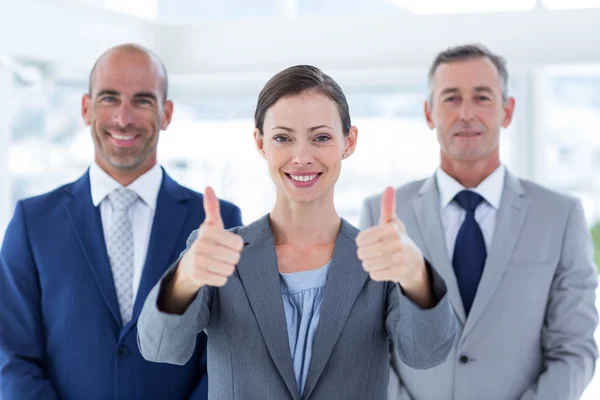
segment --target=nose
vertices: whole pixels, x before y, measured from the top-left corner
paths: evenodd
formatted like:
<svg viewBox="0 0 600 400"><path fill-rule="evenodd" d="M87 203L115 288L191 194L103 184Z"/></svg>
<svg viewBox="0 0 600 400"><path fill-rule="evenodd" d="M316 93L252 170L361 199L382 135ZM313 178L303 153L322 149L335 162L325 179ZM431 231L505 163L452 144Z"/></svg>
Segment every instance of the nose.
<svg viewBox="0 0 600 400"><path fill-rule="evenodd" d="M294 164L301 165L308 165L313 163L313 157L310 144L302 141L299 141L296 145L294 149L294 153L292 161Z"/></svg>
<svg viewBox="0 0 600 400"><path fill-rule="evenodd" d="M474 108L473 105L466 101L461 104L460 112L460 116L461 120L468 122L473 120L475 116Z"/></svg>
<svg viewBox="0 0 600 400"><path fill-rule="evenodd" d="M121 128L125 128L128 126L133 124L134 120L134 116L133 111L128 104L123 103L115 110L115 114L113 115L113 119L116 124Z"/></svg>

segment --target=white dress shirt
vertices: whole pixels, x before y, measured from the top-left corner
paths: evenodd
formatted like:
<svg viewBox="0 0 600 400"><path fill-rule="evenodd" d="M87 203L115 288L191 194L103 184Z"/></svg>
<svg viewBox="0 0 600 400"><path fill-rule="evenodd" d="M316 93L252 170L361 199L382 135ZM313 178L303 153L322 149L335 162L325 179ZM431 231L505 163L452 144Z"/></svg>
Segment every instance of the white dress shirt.
<svg viewBox="0 0 600 400"><path fill-rule="evenodd" d="M137 193L139 198L129 210L129 216L132 225L134 249L134 266L132 284L133 303L135 301L146 258L157 200L163 176L163 172L158 164L126 187ZM105 241L106 242L112 219L112 205L107 197L110 192L122 186L95 163L90 166L89 172L92 200L95 207L100 206L100 211Z"/></svg>
<svg viewBox="0 0 600 400"><path fill-rule="evenodd" d="M437 184L440 196L440 204L442 225L444 230L445 239L450 260L452 261L456 238L466 216L466 211L453 199L458 193L466 188L445 172L439 167L436 172L436 176ZM475 211L475 219L479 225L482 232L488 253L491 245L496 224L497 214L503 192L504 182L506 171L504 166L501 165L476 187L468 189L477 193L485 199L478 206Z"/></svg>

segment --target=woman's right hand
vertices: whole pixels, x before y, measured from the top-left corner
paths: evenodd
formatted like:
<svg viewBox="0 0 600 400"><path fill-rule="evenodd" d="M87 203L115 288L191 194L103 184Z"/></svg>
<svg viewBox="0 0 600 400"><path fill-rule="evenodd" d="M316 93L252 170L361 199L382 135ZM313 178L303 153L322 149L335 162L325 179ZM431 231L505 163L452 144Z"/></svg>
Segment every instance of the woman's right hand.
<svg viewBox="0 0 600 400"><path fill-rule="evenodd" d="M199 289L205 286L221 287L225 285L229 277L233 274L235 267L239 261L244 242L241 236L225 230L220 211L219 201L212 188L207 187L204 194L204 205L205 219L198 230L196 239L184 254L175 272L170 285L165 294L167 304L171 303L170 299L180 306L189 304Z"/></svg>

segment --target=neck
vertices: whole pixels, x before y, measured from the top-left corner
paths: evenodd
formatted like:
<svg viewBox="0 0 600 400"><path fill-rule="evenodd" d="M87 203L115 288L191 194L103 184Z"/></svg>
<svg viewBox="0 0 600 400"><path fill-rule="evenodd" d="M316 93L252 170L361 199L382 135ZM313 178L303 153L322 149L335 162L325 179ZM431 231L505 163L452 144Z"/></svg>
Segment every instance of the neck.
<svg viewBox="0 0 600 400"><path fill-rule="evenodd" d="M451 160L442 153L440 168L445 172L466 188L472 188L476 187L500 166L499 156L486 159L475 160L466 162L462 161Z"/></svg>
<svg viewBox="0 0 600 400"><path fill-rule="evenodd" d="M125 187L129 185L156 165L156 160L150 160L137 168L129 170L123 169L118 169L113 167L106 163L102 160L96 156L96 162L99 167L115 180Z"/></svg>
<svg viewBox="0 0 600 400"><path fill-rule="evenodd" d="M270 220L276 244L290 244L301 247L314 245L335 243L339 230L341 221L335 209L333 201L333 193L330 195L325 195L322 199L318 199L311 202L294 202L278 194L275 206L270 214Z"/></svg>

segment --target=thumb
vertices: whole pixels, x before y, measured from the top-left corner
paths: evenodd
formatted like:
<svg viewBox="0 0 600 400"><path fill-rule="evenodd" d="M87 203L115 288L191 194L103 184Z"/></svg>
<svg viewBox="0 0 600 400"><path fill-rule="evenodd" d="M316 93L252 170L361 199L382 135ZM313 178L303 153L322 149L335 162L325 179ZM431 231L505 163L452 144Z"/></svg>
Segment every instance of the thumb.
<svg viewBox="0 0 600 400"><path fill-rule="evenodd" d="M205 219L203 223L204 224L218 228L224 229L224 226L220 212L220 206L219 201L215 194L214 190L210 186L205 189L203 199L203 203L205 215Z"/></svg>
<svg viewBox="0 0 600 400"><path fill-rule="evenodd" d="M380 217L379 225L389 223L396 219L395 206L395 190L391 187L387 187L383 193L381 198L381 202Z"/></svg>

